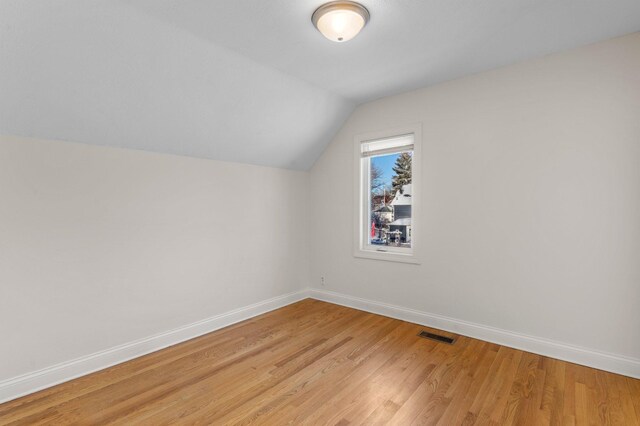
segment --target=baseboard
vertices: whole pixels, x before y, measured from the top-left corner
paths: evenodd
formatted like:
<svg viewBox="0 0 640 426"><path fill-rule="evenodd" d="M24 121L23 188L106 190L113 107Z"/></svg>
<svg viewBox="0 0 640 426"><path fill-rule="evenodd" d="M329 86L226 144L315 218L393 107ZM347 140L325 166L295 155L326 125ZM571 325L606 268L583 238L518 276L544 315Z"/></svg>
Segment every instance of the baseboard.
<svg viewBox="0 0 640 426"><path fill-rule="evenodd" d="M208 333L299 301L308 297L308 290L302 290L273 298L218 315L178 328L62 363L40 370L6 380L0 382L0 404L20 397L124 362Z"/></svg>
<svg viewBox="0 0 640 426"><path fill-rule="evenodd" d="M308 295L312 298L410 322L514 348L558 359L636 378L640 378L640 360L570 345L559 342L465 321L361 298L319 289L308 289Z"/></svg>
<svg viewBox="0 0 640 426"><path fill-rule="evenodd" d="M82 357L0 382L0 404L20 397L109 367L156 351L288 305L309 297L316 299L455 333L550 357L640 379L640 360L636 359L574 346L546 339L535 337L474 323L338 293L316 289L306 289L276 297L218 315L172 330Z"/></svg>

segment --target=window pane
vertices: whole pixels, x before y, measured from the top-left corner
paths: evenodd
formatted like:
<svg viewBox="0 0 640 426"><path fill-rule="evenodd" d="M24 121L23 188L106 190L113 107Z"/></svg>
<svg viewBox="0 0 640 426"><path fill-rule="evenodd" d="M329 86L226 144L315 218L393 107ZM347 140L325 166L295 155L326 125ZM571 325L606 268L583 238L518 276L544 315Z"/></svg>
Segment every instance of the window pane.
<svg viewBox="0 0 640 426"><path fill-rule="evenodd" d="M411 248L412 194L412 150L369 157L370 182L369 193L369 202L370 220L367 226L369 244L379 246L387 246Z"/></svg>

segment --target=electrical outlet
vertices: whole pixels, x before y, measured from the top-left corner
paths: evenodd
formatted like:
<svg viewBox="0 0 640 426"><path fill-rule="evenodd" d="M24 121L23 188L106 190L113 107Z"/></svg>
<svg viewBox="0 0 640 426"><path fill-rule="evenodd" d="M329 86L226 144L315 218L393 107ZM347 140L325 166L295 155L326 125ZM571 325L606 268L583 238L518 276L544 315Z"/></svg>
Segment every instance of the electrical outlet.
<svg viewBox="0 0 640 426"><path fill-rule="evenodd" d="M320 277L321 286L324 287L325 285L325 277L323 276Z"/></svg>

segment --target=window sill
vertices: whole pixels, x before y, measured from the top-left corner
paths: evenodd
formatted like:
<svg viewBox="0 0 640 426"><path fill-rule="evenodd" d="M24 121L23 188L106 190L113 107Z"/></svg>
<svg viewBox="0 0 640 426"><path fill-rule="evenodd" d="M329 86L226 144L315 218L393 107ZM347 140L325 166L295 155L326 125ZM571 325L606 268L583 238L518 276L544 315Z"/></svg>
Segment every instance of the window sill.
<svg viewBox="0 0 640 426"><path fill-rule="evenodd" d="M359 249L354 251L354 257L359 258L395 262L413 264L421 264L420 260L416 257L415 253L408 253L390 252L392 251L384 252L382 251L366 250Z"/></svg>

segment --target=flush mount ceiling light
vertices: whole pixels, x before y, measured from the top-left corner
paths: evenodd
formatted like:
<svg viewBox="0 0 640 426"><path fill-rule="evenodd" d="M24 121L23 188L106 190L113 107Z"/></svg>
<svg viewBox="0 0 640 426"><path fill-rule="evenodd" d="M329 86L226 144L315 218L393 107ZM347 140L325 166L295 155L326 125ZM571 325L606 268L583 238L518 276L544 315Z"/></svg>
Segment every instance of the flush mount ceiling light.
<svg viewBox="0 0 640 426"><path fill-rule="evenodd" d="M332 1L321 6L312 14L312 21L315 27L328 39L335 42L345 42L355 37L368 22L370 16L368 11L365 7L358 3L350 1Z"/></svg>

